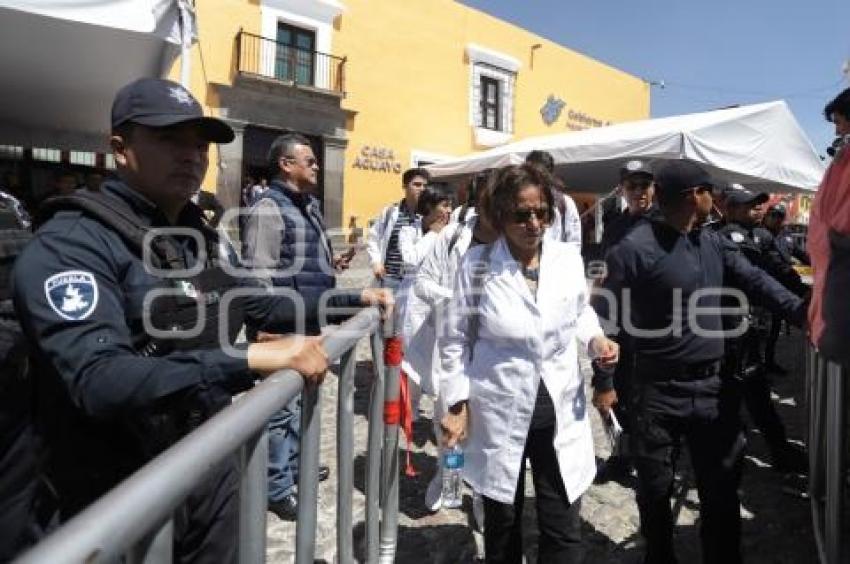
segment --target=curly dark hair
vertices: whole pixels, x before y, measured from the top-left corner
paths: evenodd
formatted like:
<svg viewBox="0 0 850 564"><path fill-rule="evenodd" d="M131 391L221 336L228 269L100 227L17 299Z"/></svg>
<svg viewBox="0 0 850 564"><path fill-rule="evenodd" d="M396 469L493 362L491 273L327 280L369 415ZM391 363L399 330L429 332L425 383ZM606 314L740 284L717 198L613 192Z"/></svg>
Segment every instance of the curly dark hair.
<svg viewBox="0 0 850 564"><path fill-rule="evenodd" d="M522 189L528 186L536 186L540 189L549 211L549 218L547 222L551 222L553 210L555 209L554 198L549 180L549 175L537 165L527 164L509 166L500 170L492 184L491 189L482 194L482 205L493 224L501 233L505 226L513 221L513 215L516 210L516 202L517 196Z"/></svg>

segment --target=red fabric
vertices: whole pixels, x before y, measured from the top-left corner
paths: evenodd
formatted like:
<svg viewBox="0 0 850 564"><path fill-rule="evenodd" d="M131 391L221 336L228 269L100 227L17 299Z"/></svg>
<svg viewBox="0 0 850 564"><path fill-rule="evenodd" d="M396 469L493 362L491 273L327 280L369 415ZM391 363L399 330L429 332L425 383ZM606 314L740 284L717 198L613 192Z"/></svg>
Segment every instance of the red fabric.
<svg viewBox="0 0 850 564"><path fill-rule="evenodd" d="M385 339L384 360L386 366L396 367L401 365L401 363L403 356L402 341L400 337L393 337Z"/></svg>
<svg viewBox="0 0 850 564"><path fill-rule="evenodd" d="M399 403L401 414L401 427L405 435L407 443L405 473L409 477L414 477L418 475L411 461L411 446L413 439L411 399L409 389L409 380L407 374L401 370L400 379L400 392Z"/></svg>
<svg viewBox="0 0 850 564"><path fill-rule="evenodd" d="M807 241L807 248L811 257L814 274L814 285L809 312L809 320L812 343L817 347L824 331L824 324L822 312L824 286L830 258L830 245L828 236L830 229L845 235L850 234L850 146L845 146L835 158L826 173L815 198L810 217Z"/></svg>
<svg viewBox="0 0 850 564"><path fill-rule="evenodd" d="M383 418L385 424L393 425L397 425L400 423L402 410L400 401L389 401L384 403L384 411Z"/></svg>

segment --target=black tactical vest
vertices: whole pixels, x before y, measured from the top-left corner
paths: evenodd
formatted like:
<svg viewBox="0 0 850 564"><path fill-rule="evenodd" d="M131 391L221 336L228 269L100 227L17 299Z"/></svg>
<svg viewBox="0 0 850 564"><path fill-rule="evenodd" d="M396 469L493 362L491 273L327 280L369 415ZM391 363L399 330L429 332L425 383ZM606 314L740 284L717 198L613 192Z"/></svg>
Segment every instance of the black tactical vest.
<svg viewBox="0 0 850 564"><path fill-rule="evenodd" d="M147 327L157 330L153 336L147 331L141 319L127 319L134 346L140 355L155 357L178 351L192 351L221 348L225 343L233 344L243 324L242 312L237 308L230 308L225 331L220 330L221 300L227 291L236 287L237 281L224 270L223 263L229 259L223 255L218 234L198 221L197 227L205 243L205 248L197 250L198 260L204 260L203 267L196 275L175 278L163 276L152 289L160 294L151 300ZM121 236L130 250L158 270L190 270L196 265L188 264L178 242L168 236L152 236L153 228L142 224L134 212L122 201L101 193L79 191L72 195L53 198L44 203L39 221L44 221L59 211L80 211L85 215L100 222ZM202 394L192 394L190 398L179 394L145 410L138 410L124 420L127 430L138 439L144 458L152 457L189 432L230 402L230 396L221 390L210 390ZM143 250L147 243L149 252Z"/></svg>

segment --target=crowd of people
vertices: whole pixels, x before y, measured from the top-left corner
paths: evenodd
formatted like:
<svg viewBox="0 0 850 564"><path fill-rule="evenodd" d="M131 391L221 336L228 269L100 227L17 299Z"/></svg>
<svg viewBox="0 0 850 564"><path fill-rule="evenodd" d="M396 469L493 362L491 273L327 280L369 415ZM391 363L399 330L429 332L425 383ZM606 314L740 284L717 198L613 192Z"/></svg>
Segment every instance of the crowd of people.
<svg viewBox="0 0 850 564"><path fill-rule="evenodd" d="M403 376L414 392L434 398L433 433L441 451L462 445L477 529L484 532L482 558L489 563L522 563L522 521L527 460L534 485L540 562L582 563L581 498L593 482L633 473L647 564L676 563L670 497L681 444L686 444L699 492L703 562L742 562L739 487L746 442L741 416L743 410L767 440L774 468L783 473L805 473L806 454L788 439L771 397L771 377L784 371L773 355L782 323L812 328L813 342L843 361L850 322L837 299L849 271L833 266L848 259L850 88L826 106L826 118L835 122L840 142L814 208L808 255L783 228L786 211L781 204L765 209L769 195L719 182L690 160L630 161L621 166L615 209L610 207L601 244L604 269L589 270L583 255L582 219L547 152L531 151L523 164L480 172L466 185L464 202L451 187L433 182L427 169L413 168L402 174L402 198L381 211L368 231L366 248L374 283L363 289L337 289L337 274L348 268L357 248L336 254L315 195L320 165L307 138L289 131L273 141L268 154L269 183L245 184L238 250L217 228L223 209L198 192L208 165L209 143L229 143L235 135L225 122L205 116L190 92L169 80L139 79L120 89L113 103L111 145L117 172L93 189L64 192L40 206L35 235L18 199L0 192L0 226L8 235L0 244L0 346L3 374L0 402L0 560L7 560L57 527L231 402L232 397L281 368L301 372L308 386L320 386L329 363L320 336L325 325L341 322L362 307L378 306L404 341ZM175 515L174 554L179 562L235 562L239 463L233 456L211 471ZM269 420L268 509L283 519L296 518L301 404L298 396ZM597 469L588 406L625 429L616 456ZM422 501L433 512L441 508L443 476L438 468ZM814 294L794 270L794 261L815 265ZM220 306L229 290L247 288L226 312ZM587 398L583 361L589 360L592 394Z"/></svg>

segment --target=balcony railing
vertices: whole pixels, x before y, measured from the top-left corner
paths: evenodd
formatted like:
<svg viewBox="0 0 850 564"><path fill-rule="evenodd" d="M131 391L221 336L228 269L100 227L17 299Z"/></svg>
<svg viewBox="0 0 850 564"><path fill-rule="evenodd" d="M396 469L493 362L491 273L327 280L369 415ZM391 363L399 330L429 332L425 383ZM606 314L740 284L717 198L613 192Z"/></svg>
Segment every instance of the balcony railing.
<svg viewBox="0 0 850 564"><path fill-rule="evenodd" d="M288 84L312 87L337 93L344 96L344 70L346 59L286 44L270 39L240 31L237 37L237 52L238 72L245 74L266 77Z"/></svg>

